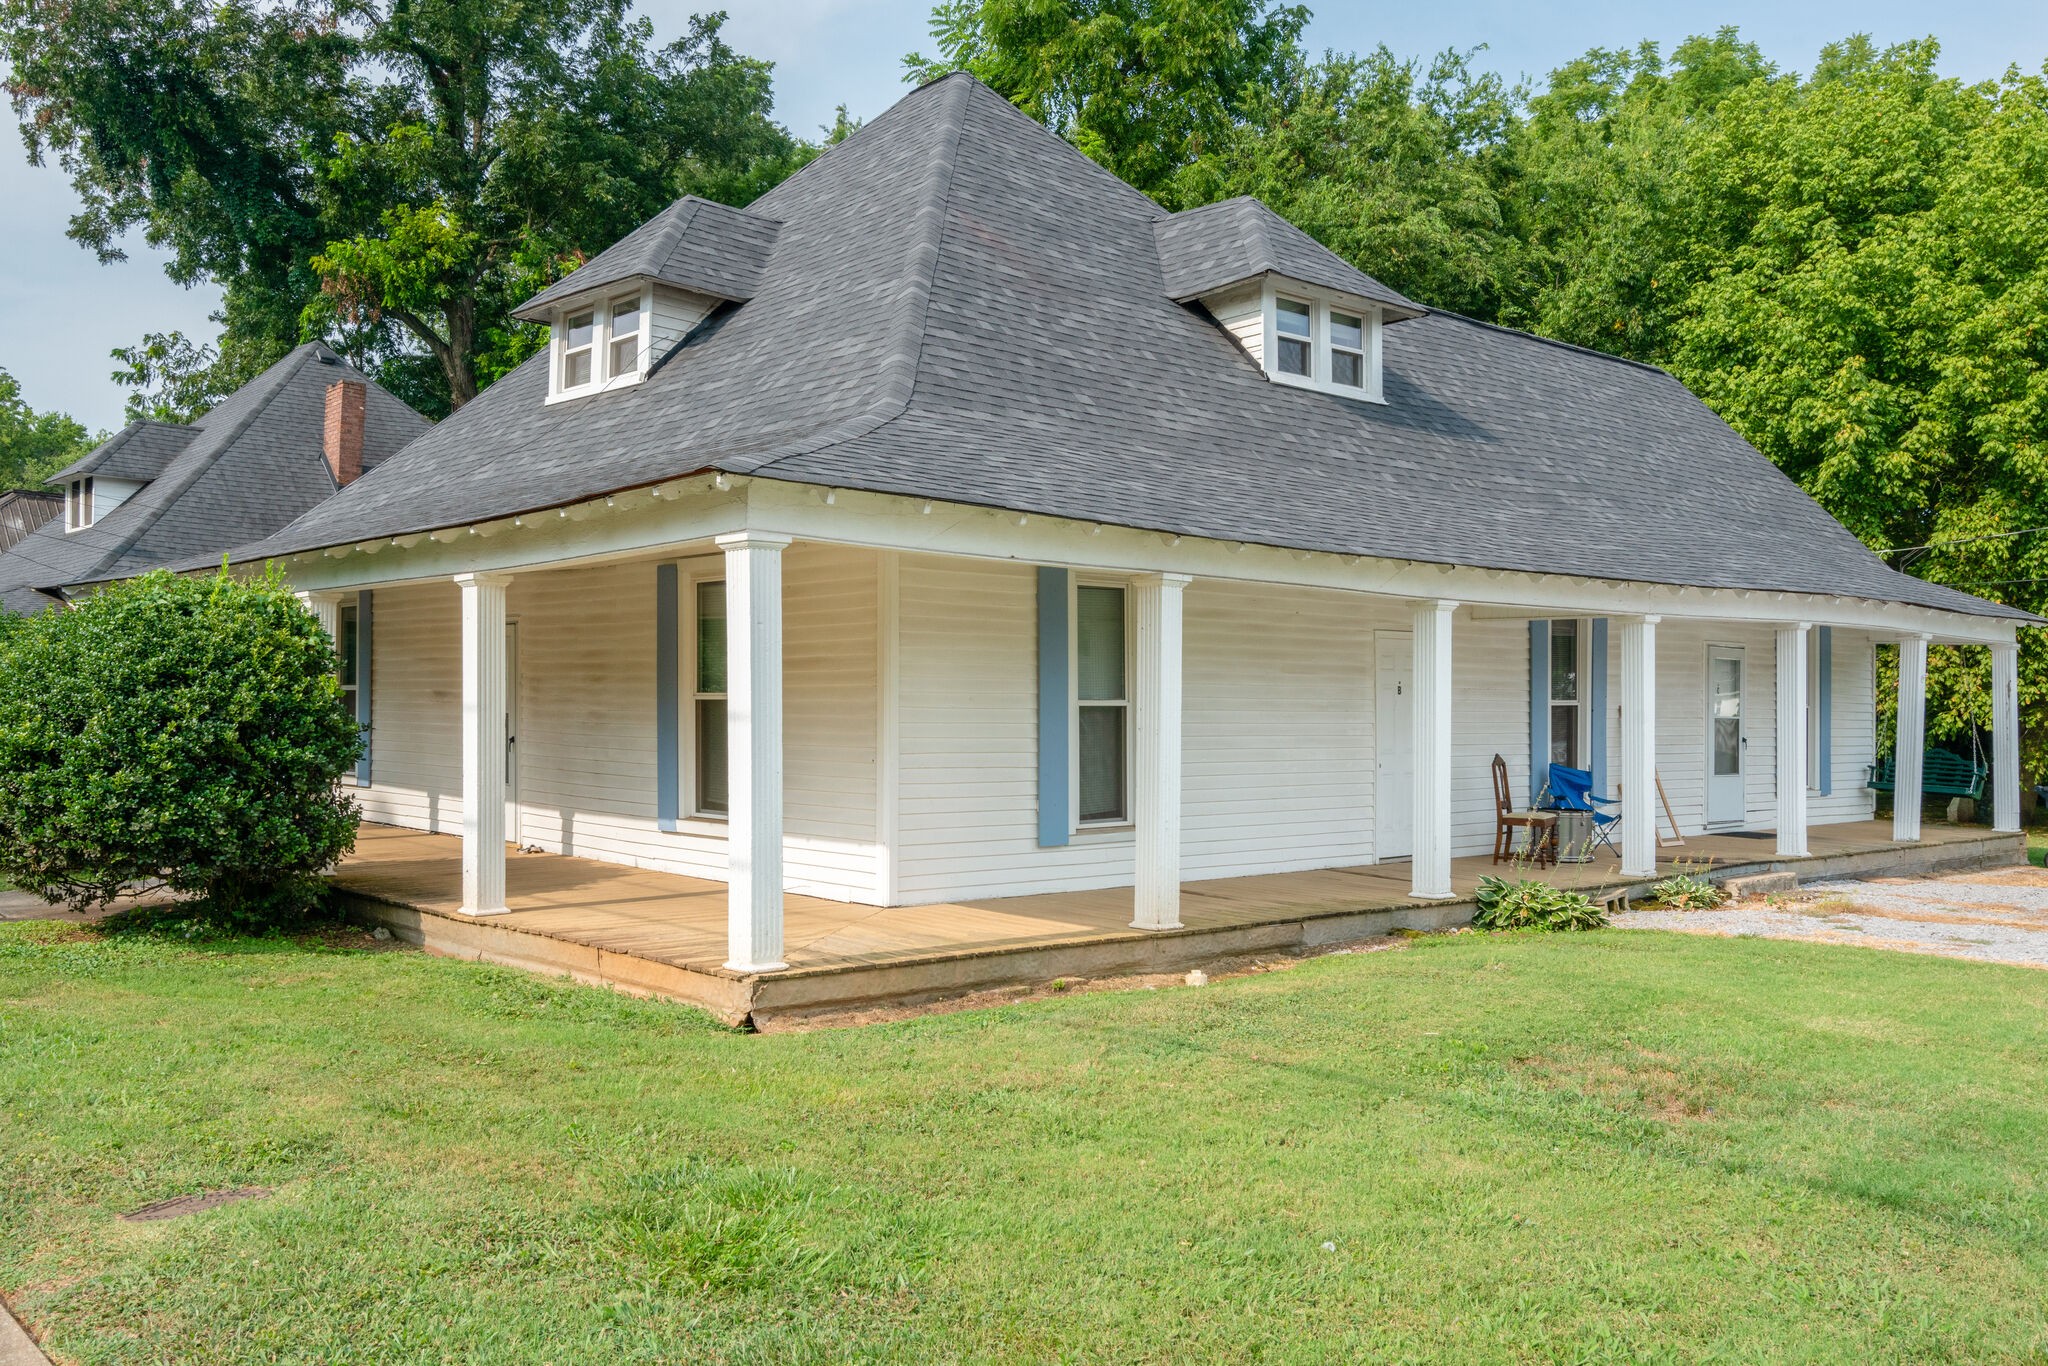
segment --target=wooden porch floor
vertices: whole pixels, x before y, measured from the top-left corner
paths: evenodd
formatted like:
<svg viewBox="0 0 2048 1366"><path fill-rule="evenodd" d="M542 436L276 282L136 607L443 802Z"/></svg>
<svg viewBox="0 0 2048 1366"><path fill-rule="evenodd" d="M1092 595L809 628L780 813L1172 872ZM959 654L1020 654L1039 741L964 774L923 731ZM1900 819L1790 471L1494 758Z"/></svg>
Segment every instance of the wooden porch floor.
<svg viewBox="0 0 2048 1366"><path fill-rule="evenodd" d="M733 978L726 970L726 888L721 883L560 855L507 853L508 913L476 922L460 916L460 847L458 838L365 823L355 852L335 877L345 892L422 913L571 943L704 974ZM785 909L786 972L767 975L776 978L1078 945L1161 938L1158 933L1131 930L1132 892L1124 888L882 908L790 894ZM1407 863L1196 881L1183 886L1183 935L1430 905L1411 898ZM1985 828L1929 824L1919 845L1895 845L1888 820L1816 827L1809 835L1814 876L1839 857L1897 851L1900 858L1924 857L1943 846L1994 840ZM1554 884L1593 890L1626 886L1613 855L1592 863L1521 873L1483 857L1454 860L1456 899L1469 902L1482 874L1540 876ZM1715 868L1801 862L1776 859L1771 836L1691 836L1685 845L1660 851L1664 868L1710 860Z"/></svg>

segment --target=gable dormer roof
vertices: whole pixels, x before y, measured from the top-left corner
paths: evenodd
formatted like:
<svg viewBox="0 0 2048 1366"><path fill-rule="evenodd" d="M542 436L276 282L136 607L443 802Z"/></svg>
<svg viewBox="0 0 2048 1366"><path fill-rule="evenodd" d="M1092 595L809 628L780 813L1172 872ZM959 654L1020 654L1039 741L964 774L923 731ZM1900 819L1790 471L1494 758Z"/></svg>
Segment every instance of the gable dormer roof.
<svg viewBox="0 0 2048 1366"><path fill-rule="evenodd" d="M1158 220L1154 227L1164 284L1169 297L1182 304L1270 274L1380 303L1389 321L1423 316L1428 311L1343 260L1255 198L1242 197L1187 210Z"/></svg>
<svg viewBox="0 0 2048 1366"><path fill-rule="evenodd" d="M776 220L690 195L682 198L559 281L526 301L513 314L526 321L548 321L554 306L629 280L647 279L739 304L753 297L781 225Z"/></svg>
<svg viewBox="0 0 2048 1366"><path fill-rule="evenodd" d="M46 482L54 484L87 476L145 482L155 479L192 441L201 429L196 425L184 425L146 419L133 422L85 456L51 476Z"/></svg>

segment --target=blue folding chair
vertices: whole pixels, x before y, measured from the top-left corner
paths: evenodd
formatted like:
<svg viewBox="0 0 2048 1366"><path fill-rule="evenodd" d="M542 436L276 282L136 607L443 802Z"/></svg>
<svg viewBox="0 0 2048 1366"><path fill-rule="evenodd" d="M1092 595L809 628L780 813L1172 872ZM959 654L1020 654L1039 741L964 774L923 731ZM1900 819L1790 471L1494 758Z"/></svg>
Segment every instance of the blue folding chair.
<svg viewBox="0 0 2048 1366"><path fill-rule="evenodd" d="M1549 767L1548 792L1550 809L1581 811L1590 814L1595 847L1604 846L1619 857L1619 851L1613 839L1613 827L1622 819L1619 810L1605 811L1602 807L1619 807L1619 799L1591 793L1592 774L1588 771L1553 762Z"/></svg>

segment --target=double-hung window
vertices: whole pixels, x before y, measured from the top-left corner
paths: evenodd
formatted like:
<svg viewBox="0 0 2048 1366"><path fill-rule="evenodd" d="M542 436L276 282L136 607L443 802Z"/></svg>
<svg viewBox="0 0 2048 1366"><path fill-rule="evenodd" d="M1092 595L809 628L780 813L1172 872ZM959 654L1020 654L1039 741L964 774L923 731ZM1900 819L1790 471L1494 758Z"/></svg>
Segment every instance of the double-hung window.
<svg viewBox="0 0 2048 1366"><path fill-rule="evenodd" d="M1363 318L1332 309L1329 313L1330 343L1330 382L1340 387L1363 390L1366 378L1365 323Z"/></svg>
<svg viewBox="0 0 2048 1366"><path fill-rule="evenodd" d="M1309 303L1281 296L1274 299L1277 351L1276 360L1279 373L1313 379L1313 309Z"/></svg>
<svg viewBox="0 0 2048 1366"><path fill-rule="evenodd" d="M1128 693L1129 658L1126 619L1126 591L1123 587L1083 584L1076 588L1075 633L1075 682L1078 820L1082 824L1113 824L1128 821L1128 763L1130 712Z"/></svg>
<svg viewBox="0 0 2048 1366"><path fill-rule="evenodd" d="M71 531L85 529L93 524L93 479L88 477L72 481L68 486L66 504L66 530Z"/></svg>
<svg viewBox="0 0 2048 1366"><path fill-rule="evenodd" d="M612 378L637 373L641 348L641 299L636 294L614 300L610 306L609 336L610 342L608 377Z"/></svg>
<svg viewBox="0 0 2048 1366"><path fill-rule="evenodd" d="M1550 762L1583 769L1582 714L1580 675L1580 623L1575 619L1555 619L1550 622L1549 677Z"/></svg>
<svg viewBox="0 0 2048 1366"><path fill-rule="evenodd" d="M692 774L692 805L695 814L723 818L730 814L727 724L727 624L725 583L721 580L698 580L694 587L694 624L691 674L693 691L691 729L694 760Z"/></svg>
<svg viewBox="0 0 2048 1366"><path fill-rule="evenodd" d="M586 309L568 316L563 322L560 388L565 391L590 385L594 380L596 318L594 311Z"/></svg>

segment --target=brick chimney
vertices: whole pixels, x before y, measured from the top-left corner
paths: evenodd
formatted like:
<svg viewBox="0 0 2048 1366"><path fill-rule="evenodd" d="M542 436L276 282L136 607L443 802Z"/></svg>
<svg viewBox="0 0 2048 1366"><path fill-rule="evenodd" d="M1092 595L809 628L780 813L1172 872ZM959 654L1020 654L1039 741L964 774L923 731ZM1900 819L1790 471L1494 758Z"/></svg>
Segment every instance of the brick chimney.
<svg viewBox="0 0 2048 1366"><path fill-rule="evenodd" d="M332 382L326 390L325 417L323 440L325 457L338 486L345 486L362 474L366 407L366 385L357 379L343 379Z"/></svg>

